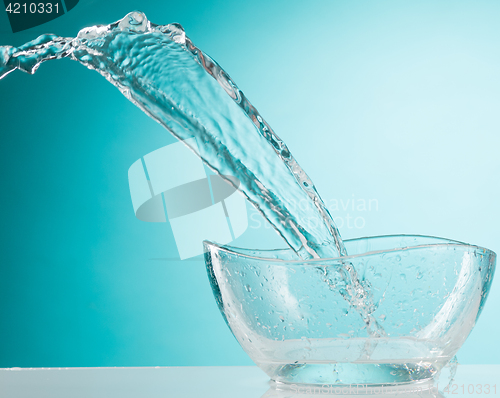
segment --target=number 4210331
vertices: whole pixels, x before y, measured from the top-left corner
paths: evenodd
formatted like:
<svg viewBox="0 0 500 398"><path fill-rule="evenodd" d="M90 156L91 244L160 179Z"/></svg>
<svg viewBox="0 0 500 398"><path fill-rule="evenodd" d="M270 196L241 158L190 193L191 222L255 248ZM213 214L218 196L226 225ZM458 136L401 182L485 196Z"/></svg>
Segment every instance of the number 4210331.
<svg viewBox="0 0 500 398"><path fill-rule="evenodd" d="M28 14L28 13L32 14L39 13L37 14L49 13L47 14L54 13L59 14L59 3L9 3L6 8L6 12L16 14Z"/></svg>
<svg viewBox="0 0 500 398"><path fill-rule="evenodd" d="M455 394L462 394L460 395L468 394L473 395L471 394L497 395L497 389L496 385L482 384L467 384L469 385L464 384L460 385L456 384L450 385L452 386L447 386L443 391L443 393L454 395Z"/></svg>

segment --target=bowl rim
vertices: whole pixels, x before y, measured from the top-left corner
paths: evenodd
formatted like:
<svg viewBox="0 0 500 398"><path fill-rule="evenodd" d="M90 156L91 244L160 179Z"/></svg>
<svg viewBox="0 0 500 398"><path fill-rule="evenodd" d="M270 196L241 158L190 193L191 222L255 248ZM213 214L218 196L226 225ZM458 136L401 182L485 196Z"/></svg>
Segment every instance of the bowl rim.
<svg viewBox="0 0 500 398"><path fill-rule="evenodd" d="M484 254L488 253L496 259L496 253L489 249L476 245L469 244L459 241L435 236L415 234L390 234L386 235L377 235L348 239L344 242L351 242L377 238L409 237L430 238L446 241L446 243L435 243L423 244L412 246L399 247L385 250L374 250L363 253L346 256L342 256L329 258L297 259L284 259L268 257L263 257L242 253L237 251L238 249L251 250L253 249L240 248L233 246L220 244L209 240L204 240L203 245L209 247L214 247L221 251L237 256L266 262L300 265L301 264L306 265L310 264L315 265L326 261L331 262L343 262L350 259L354 259L362 257L366 257L383 253L402 252L418 249L441 247L468 247L473 249L477 249L484 252ZM280 252L286 250L294 250L289 247L288 248L272 249L255 249L261 252Z"/></svg>

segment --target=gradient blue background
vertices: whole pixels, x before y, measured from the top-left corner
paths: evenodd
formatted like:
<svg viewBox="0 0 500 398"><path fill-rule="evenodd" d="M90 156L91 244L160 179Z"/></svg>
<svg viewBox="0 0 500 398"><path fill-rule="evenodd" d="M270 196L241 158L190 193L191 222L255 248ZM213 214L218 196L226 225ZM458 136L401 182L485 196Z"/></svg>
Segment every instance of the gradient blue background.
<svg viewBox="0 0 500 398"><path fill-rule="evenodd" d="M180 22L195 43L215 58L241 87L308 172L338 221L343 238L398 233L430 234L477 244L500 252L500 211L498 207L500 160L498 155L500 120L500 3L496 1L355 1L183 1L83 0L68 14L37 28L15 34L9 33L6 14L0 11L0 44L19 45L46 31L73 37L84 26L115 21L134 9L143 10L154 23ZM0 203L2 213L0 263L0 367L203 365L248 365L252 363L233 338L216 308L201 258L180 262L171 231L166 224L141 223L134 216L128 190L127 169L140 157L175 140L136 108L101 76L69 60L43 64L34 76L15 72L0 82L0 130L2 141ZM500 363L500 346L498 342L500 291L496 280L481 319L457 357L462 364ZM282 247L280 239L251 210L250 228L233 244L250 247ZM372 209L353 209L350 201L372 200Z"/></svg>

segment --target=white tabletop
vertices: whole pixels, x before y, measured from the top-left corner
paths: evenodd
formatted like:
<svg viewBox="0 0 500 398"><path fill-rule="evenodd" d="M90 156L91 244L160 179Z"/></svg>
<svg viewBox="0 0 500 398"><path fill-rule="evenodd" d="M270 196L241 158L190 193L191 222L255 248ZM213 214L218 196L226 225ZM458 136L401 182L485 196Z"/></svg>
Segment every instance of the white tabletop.
<svg viewBox="0 0 500 398"><path fill-rule="evenodd" d="M0 369L0 398L8 398L84 398L193 398L233 398L290 397L305 398L309 396L327 396L321 391L309 394L304 390L299 393L276 391L270 386L268 378L258 367L153 367L131 368L66 368ZM459 365L454 384L449 391L438 397L500 397L500 365ZM417 396L432 398L437 395L426 392ZM397 396L393 394L380 396ZM489 394L485 393L489 387ZM369 396L376 396L373 392Z"/></svg>

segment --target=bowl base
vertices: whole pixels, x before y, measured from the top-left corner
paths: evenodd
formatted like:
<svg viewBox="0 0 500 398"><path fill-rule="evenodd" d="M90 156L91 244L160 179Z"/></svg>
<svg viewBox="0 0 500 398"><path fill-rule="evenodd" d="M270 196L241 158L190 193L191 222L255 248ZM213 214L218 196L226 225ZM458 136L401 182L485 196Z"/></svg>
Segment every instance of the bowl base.
<svg viewBox="0 0 500 398"><path fill-rule="evenodd" d="M423 362L411 363L318 363L308 362L308 363L291 363L286 364L274 363L261 363L257 365L262 369L276 382L290 385L295 384L322 385L331 385L335 386L342 385L397 386L412 383L431 383L441 367L437 368L435 363Z"/></svg>
<svg viewBox="0 0 500 398"><path fill-rule="evenodd" d="M364 397L373 396L382 397L403 396L409 398L420 398L424 396L431 398L444 398L433 379L408 383L402 383L394 385L375 384L293 384L276 382L271 379L270 388L261 398L281 398L316 397L317 395L326 396L355 396Z"/></svg>

